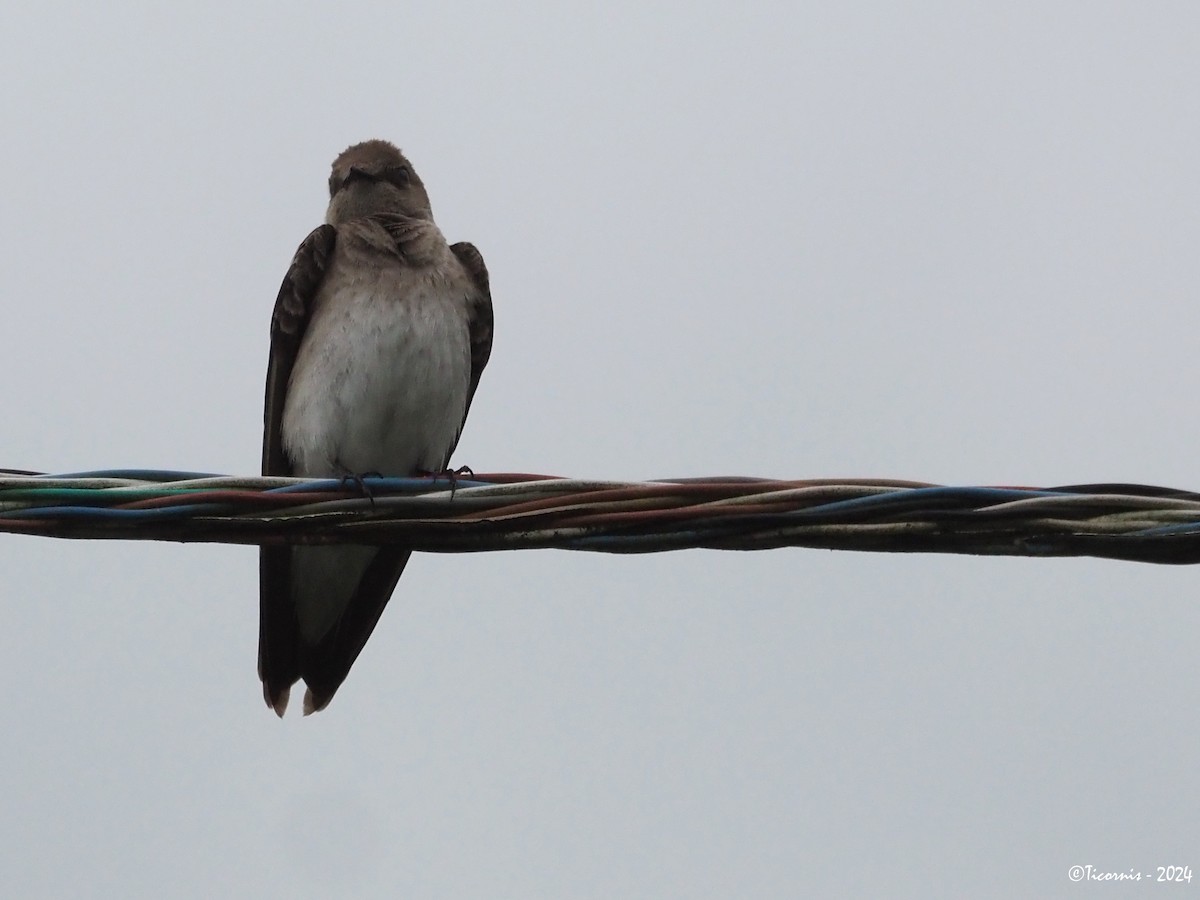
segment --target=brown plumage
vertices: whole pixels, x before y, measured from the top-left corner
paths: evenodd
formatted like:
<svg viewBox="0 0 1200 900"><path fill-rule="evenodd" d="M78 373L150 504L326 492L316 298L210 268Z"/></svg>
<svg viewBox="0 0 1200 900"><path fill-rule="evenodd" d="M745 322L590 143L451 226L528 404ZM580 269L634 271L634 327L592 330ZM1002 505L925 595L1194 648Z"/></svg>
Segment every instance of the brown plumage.
<svg viewBox="0 0 1200 900"><path fill-rule="evenodd" d="M347 148L332 164L327 222L313 231L300 246L283 281L272 318L264 417L263 474L343 477L371 473L404 476L447 467L492 347L492 310L487 270L477 249L469 243L448 244L434 222L426 190L407 159L389 142L373 140ZM261 548L259 671L267 704L282 716L293 682L306 681L305 714L325 707L342 683L382 613L411 553L404 547L296 547L268 545Z"/></svg>

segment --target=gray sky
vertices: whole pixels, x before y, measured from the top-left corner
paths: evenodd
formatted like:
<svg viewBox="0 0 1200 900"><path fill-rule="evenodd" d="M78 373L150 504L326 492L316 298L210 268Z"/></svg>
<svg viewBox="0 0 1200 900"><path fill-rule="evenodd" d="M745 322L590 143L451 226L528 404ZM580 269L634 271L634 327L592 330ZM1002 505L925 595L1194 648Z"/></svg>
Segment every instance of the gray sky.
<svg viewBox="0 0 1200 900"><path fill-rule="evenodd" d="M257 472L270 308L294 248L323 215L329 161L348 144L373 136L397 141L421 173L446 236L478 244L491 270L497 325L494 351L455 462L476 468L626 479L727 474L787 477L879 476L965 484L1055 484L1118 479L1197 489L1200 429L1186 386L1196 381L1200 244L1200 7L1193 3L607 4L588 9L555 4L283 4L195 10L29 3L8 9L0 36L3 318L2 466L61 471L134 466L239 473ZM0 872L11 896L327 897L1084 896L1066 875L1075 863L1113 872L1200 863L1196 570L1120 563L780 551L753 553L681 552L634 559L552 551L416 557L355 669L327 712L278 721L263 704L256 674L257 554L248 547L60 541L0 535L0 672L8 690L0 748Z"/></svg>

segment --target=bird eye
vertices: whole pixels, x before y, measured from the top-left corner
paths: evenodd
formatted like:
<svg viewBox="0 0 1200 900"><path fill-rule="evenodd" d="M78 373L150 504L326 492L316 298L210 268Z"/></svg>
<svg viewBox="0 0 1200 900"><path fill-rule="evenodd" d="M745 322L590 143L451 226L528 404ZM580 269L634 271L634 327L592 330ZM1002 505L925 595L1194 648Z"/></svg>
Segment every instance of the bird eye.
<svg viewBox="0 0 1200 900"><path fill-rule="evenodd" d="M411 175L407 166L401 165L390 167L385 170L384 177L396 186L402 188L407 187L411 180Z"/></svg>
<svg viewBox="0 0 1200 900"><path fill-rule="evenodd" d="M330 197L334 196L336 193L350 185L353 181L360 180L371 181L375 179L367 172L356 166L351 166L344 174L339 177L339 173L335 170L331 175L329 181Z"/></svg>

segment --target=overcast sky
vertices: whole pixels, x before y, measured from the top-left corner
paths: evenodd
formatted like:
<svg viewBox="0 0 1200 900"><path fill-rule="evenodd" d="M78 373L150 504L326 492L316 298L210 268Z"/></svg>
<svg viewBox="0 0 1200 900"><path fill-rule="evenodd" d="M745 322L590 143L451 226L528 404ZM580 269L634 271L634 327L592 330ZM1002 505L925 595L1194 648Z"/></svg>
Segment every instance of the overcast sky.
<svg viewBox="0 0 1200 900"><path fill-rule="evenodd" d="M398 4L12 5L0 34L2 382L0 465L57 472L130 467L257 473L270 312L292 252L323 216L329 161L347 145L374 136L399 143L422 176L446 237L478 244L492 273L496 341L455 464L605 479L716 475L906 478L944 483L1049 485L1114 479L1200 489L1200 421L1193 411L1200 333L1200 7L1193 3L610 3ZM1200 865L1200 571L1110 561L1001 559L789 550L620 557L552 551L417 557L335 702L319 716L278 719L263 705L257 674L257 552L242 546L67 541L0 535L0 669L7 701L0 755L0 877L9 896L486 897L1084 896L1069 867L1156 874L1157 865ZM1145 884L1089 888L1131 896Z"/></svg>

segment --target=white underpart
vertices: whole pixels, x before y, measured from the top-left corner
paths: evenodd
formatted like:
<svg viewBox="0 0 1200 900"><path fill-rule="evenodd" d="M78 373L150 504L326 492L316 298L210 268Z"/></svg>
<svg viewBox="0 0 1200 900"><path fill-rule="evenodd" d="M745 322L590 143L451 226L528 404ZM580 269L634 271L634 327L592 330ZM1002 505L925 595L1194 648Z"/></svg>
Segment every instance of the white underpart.
<svg viewBox="0 0 1200 900"><path fill-rule="evenodd" d="M374 473L399 476L441 469L459 430L467 401L471 366L468 327L462 298L466 287L398 265L370 269L369 277L362 277L363 267L350 267L358 277L340 278L335 267L321 292L295 364L282 419L282 442L299 476L335 476ZM335 623L375 552L370 546L295 547L293 551L293 588L301 634L308 642L316 642Z"/></svg>

